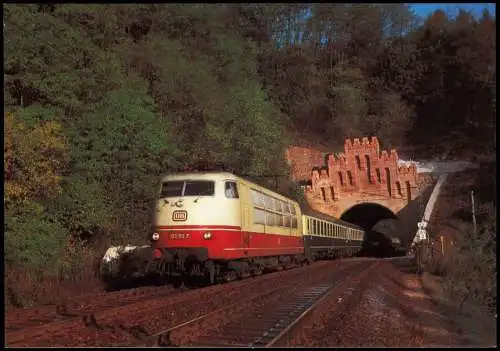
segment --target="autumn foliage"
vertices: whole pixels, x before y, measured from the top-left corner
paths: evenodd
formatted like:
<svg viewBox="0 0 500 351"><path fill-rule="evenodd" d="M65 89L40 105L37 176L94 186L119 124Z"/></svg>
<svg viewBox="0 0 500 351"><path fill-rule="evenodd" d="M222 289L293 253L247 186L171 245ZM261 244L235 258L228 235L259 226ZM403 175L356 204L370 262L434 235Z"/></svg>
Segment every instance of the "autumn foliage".
<svg viewBox="0 0 500 351"><path fill-rule="evenodd" d="M68 161L68 144L61 130L61 125L55 121L45 121L30 129L17 115L17 120L12 111L4 115L4 130L5 134L4 151L4 187L5 191L4 198L6 210L11 211L15 208L27 207L30 202L52 198L61 193L62 189L60 182L62 173Z"/></svg>

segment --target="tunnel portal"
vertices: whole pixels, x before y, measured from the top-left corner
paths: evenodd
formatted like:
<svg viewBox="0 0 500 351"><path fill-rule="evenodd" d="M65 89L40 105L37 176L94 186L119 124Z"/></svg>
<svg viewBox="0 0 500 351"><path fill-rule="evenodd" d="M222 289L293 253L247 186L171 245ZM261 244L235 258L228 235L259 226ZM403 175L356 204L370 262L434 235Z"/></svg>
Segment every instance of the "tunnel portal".
<svg viewBox="0 0 500 351"><path fill-rule="evenodd" d="M392 238L397 238L399 234L397 231L383 232L375 229L376 224L384 220L391 220L394 222L399 222L398 217L389 209L384 206L374 203L362 203L352 207L343 213L340 219L347 222L360 226L366 231L366 235L363 247L363 255L370 256L381 257L396 256L395 249L393 245Z"/></svg>

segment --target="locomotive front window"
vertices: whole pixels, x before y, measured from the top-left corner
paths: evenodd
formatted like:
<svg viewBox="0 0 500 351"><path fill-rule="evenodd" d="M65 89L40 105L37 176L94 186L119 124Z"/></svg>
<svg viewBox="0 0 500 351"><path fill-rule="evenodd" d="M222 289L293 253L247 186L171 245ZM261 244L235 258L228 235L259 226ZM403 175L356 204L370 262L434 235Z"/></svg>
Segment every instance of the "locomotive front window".
<svg viewBox="0 0 500 351"><path fill-rule="evenodd" d="M214 194L214 182L212 181L186 181L184 192L183 196L213 196Z"/></svg>
<svg viewBox="0 0 500 351"><path fill-rule="evenodd" d="M160 197L164 198L167 197L192 196L214 196L214 181L170 181L168 182L163 182Z"/></svg>
<svg viewBox="0 0 500 351"><path fill-rule="evenodd" d="M169 182L163 182L160 196L161 198L170 197L182 196L182 192L184 185L184 181L173 181Z"/></svg>

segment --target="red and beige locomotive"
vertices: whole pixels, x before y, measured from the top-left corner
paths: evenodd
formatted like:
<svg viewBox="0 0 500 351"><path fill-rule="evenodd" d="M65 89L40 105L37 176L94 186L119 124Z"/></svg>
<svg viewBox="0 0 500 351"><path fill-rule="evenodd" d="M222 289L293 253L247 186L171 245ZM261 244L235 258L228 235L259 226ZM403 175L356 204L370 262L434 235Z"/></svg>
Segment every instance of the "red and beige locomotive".
<svg viewBox="0 0 500 351"><path fill-rule="evenodd" d="M227 281L252 275L258 275L267 270L279 270L303 264L319 258L354 255L360 251L364 237L364 231L356 226L319 213L305 215L297 202L259 185L227 172L194 172L167 175L161 179L161 187L156 205L155 222L156 230L151 236L151 246L135 248L126 255L128 260L135 263L133 270L142 271L147 275L170 276L203 276L211 283L222 280ZM111 265L119 250L110 247L105 257L107 278L116 278L116 265Z"/></svg>

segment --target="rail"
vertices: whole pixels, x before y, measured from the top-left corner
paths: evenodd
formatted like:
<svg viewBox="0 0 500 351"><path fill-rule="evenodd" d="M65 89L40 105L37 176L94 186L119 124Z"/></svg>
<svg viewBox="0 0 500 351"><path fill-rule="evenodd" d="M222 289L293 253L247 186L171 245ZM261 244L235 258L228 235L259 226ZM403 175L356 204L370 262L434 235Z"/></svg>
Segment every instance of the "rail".
<svg viewBox="0 0 500 351"><path fill-rule="evenodd" d="M128 346L155 347L171 347L181 345L201 347L269 347L274 346L280 341L312 311L327 298L343 280L358 276L378 264L368 264L364 261L357 265L346 267L335 275L337 279L323 279L323 283L318 283L311 286L296 286L292 288L288 285L279 287L263 294L258 294L247 300L218 309L154 334L147 339ZM213 318L226 321L228 316L240 311L249 311L247 307L256 302L260 303L264 318L256 318L254 309L252 317L244 320L241 324L230 322L223 334L203 336L194 337L194 344L192 341L174 342L173 334L185 328L193 328L193 333L199 330L200 324L207 325L213 325L209 321ZM274 301L279 301L278 306L270 308ZM280 292L286 292L284 297L279 295Z"/></svg>

